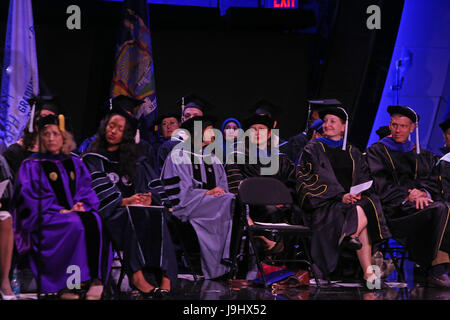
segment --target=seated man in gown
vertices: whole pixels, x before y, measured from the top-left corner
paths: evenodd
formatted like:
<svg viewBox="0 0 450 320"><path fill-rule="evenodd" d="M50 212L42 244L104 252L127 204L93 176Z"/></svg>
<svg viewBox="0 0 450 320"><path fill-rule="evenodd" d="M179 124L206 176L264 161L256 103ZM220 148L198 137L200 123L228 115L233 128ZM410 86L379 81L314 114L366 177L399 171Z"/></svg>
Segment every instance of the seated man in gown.
<svg viewBox="0 0 450 320"><path fill-rule="evenodd" d="M432 172L436 162L433 154L420 146L418 134L416 130L416 144L407 139L417 127L420 119L418 114L411 108L406 106L389 106L387 111L391 116L389 128L392 136L387 136L367 149L367 156L369 168L374 181L375 190L379 194L388 225L395 239L404 245L408 250L411 259L424 268L428 269L428 285L448 288L450 284L450 279L447 273L447 267L449 263L450 241L450 227L448 223L450 213L449 204L442 201L432 193L434 183Z"/></svg>

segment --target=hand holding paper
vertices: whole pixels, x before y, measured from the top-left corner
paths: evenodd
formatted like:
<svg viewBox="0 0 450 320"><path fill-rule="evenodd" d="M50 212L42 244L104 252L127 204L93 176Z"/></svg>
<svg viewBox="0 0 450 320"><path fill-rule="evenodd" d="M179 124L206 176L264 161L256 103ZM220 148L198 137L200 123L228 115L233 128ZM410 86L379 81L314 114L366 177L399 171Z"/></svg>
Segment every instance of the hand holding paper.
<svg viewBox="0 0 450 320"><path fill-rule="evenodd" d="M367 190L372 186L373 182L373 180L370 180L370 181L354 186L352 186L349 193L354 195L359 194Z"/></svg>

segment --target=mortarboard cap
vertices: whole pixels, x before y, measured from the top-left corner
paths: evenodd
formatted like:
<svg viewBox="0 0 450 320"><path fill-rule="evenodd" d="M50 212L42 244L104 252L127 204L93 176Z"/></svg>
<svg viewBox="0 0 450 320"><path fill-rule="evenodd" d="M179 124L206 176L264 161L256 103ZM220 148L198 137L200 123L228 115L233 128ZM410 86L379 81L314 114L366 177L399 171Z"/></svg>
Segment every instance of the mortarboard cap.
<svg viewBox="0 0 450 320"><path fill-rule="evenodd" d="M420 120L420 116L412 109L409 107L405 106L391 105L392 106L388 106L387 111L391 116L395 114L399 114L408 117L412 122L416 123Z"/></svg>
<svg viewBox="0 0 450 320"><path fill-rule="evenodd" d="M308 100L309 106L310 104L311 109L318 109L322 107L335 106L341 106L341 102L339 100L335 99L311 99L313 100Z"/></svg>
<svg viewBox="0 0 450 320"><path fill-rule="evenodd" d="M259 99L249 110L250 112L256 114L268 115L274 119L276 119L283 113L283 109L279 106L274 104L266 99Z"/></svg>
<svg viewBox="0 0 450 320"><path fill-rule="evenodd" d="M389 126L380 126L376 131L376 133L379 137L379 139L382 139L390 135L391 135L391 130L390 132Z"/></svg>
<svg viewBox="0 0 450 320"><path fill-rule="evenodd" d="M52 96L38 96L32 95L32 97L27 100L31 108L30 117L28 125L28 131L33 133L34 129L34 123L39 119L41 110L49 110L55 114L59 114L59 109L57 104Z"/></svg>
<svg viewBox="0 0 450 320"><path fill-rule="evenodd" d="M39 131L43 129L46 125L57 125L61 131L65 131L65 118L62 114L58 115L52 115L50 114L39 119L37 123Z"/></svg>
<svg viewBox="0 0 450 320"><path fill-rule="evenodd" d="M131 113L134 113L135 108L139 106L143 103L144 103L144 100L139 100L128 96L122 95L120 95L113 98L112 97L111 104L111 108L118 107L119 107Z"/></svg>
<svg viewBox="0 0 450 320"><path fill-rule="evenodd" d="M274 121L269 115L265 114L264 115L258 114L254 114L244 120L243 125L245 131L249 129L252 125L257 124L262 124L268 127L269 130L273 129Z"/></svg>
<svg viewBox="0 0 450 320"><path fill-rule="evenodd" d="M439 125L441 129L444 133L450 128L450 118L447 119L443 122L439 124Z"/></svg>
<svg viewBox="0 0 450 320"><path fill-rule="evenodd" d="M320 119L322 119L323 120L326 115L329 114L335 115L344 121L348 121L349 120L348 115L344 108L340 107L324 107L318 111Z"/></svg>
<svg viewBox="0 0 450 320"><path fill-rule="evenodd" d="M312 113L312 110L318 110L324 107L329 107L334 106L336 107L341 106L341 102L339 100L335 99L310 99L312 100L308 100L308 113L304 133L305 135L308 131L308 127L310 122L310 118Z"/></svg>
<svg viewBox="0 0 450 320"><path fill-rule="evenodd" d="M181 122L181 117L179 113L173 112L166 112L168 113L164 113L158 116L155 122L155 125L160 125L163 121L164 119L169 118L175 118L179 121L177 122Z"/></svg>
<svg viewBox="0 0 450 320"><path fill-rule="evenodd" d="M196 108L200 110L204 113L208 112L209 111L215 107L208 101L202 97L195 93L189 93L180 98L177 102L177 106L181 109L181 113L183 113L185 108Z"/></svg>

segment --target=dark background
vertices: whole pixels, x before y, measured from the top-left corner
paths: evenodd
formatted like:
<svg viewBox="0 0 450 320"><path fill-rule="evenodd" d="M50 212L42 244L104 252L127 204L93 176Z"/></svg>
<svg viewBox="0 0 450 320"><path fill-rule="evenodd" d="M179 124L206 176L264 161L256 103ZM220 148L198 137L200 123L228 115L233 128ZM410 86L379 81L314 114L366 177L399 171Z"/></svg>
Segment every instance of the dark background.
<svg viewBox="0 0 450 320"><path fill-rule="evenodd" d="M260 98L264 98L283 108L279 121L282 137L288 138L304 129L307 113L307 99L312 98L338 98L350 112L352 120L349 139L363 149L369 137L389 66L403 7L403 1L330 0L320 2L317 10L303 10L283 11L254 8L230 8L223 17L217 8L159 5L149 4L150 26L155 67L156 89L159 112L177 110L176 101L187 92L196 92L216 106L211 112L219 118L218 128L225 117L234 116L241 119L248 115L248 109ZM54 95L70 119L78 143L95 132L99 122L106 109L114 66L114 58L122 12L122 2L71 0L34 0L33 4L41 93ZM382 30L368 30L366 26L367 15L366 8L374 3L381 7ZM68 30L66 8L73 3L81 7L81 30ZM0 1L0 58L2 62L9 1Z"/></svg>

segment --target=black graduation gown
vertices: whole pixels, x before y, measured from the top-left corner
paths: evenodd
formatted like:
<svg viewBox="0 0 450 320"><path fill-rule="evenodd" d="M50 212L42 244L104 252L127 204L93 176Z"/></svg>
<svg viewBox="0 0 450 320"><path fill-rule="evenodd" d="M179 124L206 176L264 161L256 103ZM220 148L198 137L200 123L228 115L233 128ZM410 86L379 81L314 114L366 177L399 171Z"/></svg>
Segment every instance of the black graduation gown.
<svg viewBox="0 0 450 320"><path fill-rule="evenodd" d="M14 179L20 167L21 163L33 153L33 152L27 150L22 146L17 143L11 145L7 148L3 154L4 157L8 163L9 166L12 174Z"/></svg>
<svg viewBox="0 0 450 320"><path fill-rule="evenodd" d="M450 247L450 242L448 221L450 209L447 203L436 201L423 209L416 209L415 204L405 200L408 195L408 189L414 189L425 190L432 194L436 184L433 180L432 171L435 161L433 154L423 148L418 156L415 151L403 152L391 150L379 141L367 149L367 156L369 168L373 178L376 191L380 196L389 227L395 239L407 247L412 258L415 262L426 266L435 258L439 249L449 253Z"/></svg>
<svg viewBox="0 0 450 320"><path fill-rule="evenodd" d="M134 181L130 181L124 177L118 175L118 163L114 153L103 154L87 153L82 158L92 176L92 187L96 192L100 201L99 213L103 220L113 243L117 249L123 250L126 273L130 276L139 270L155 272L155 270L164 271L174 285L177 275L177 266L174 246L167 225L168 213L167 209L154 209L130 206L121 207L122 199L137 193L152 192L152 205L161 205L161 200L157 191L148 186L151 181L160 178L152 167L148 159L150 152L145 152L145 148L141 148L137 162L136 177Z"/></svg>
<svg viewBox="0 0 450 320"><path fill-rule="evenodd" d="M293 136L289 139L288 156L289 157L291 161L295 163L299 157L307 143L308 143L308 139L306 135L302 132L298 134L294 136Z"/></svg>
<svg viewBox="0 0 450 320"><path fill-rule="evenodd" d="M228 186L231 193L237 194L240 182L246 178L262 176L261 169L270 167L270 164L257 160L257 163L252 163L249 158L249 153L247 148L245 151L245 163L237 164L236 151L232 153L230 157L234 157L234 163L227 162L225 169L227 174ZM291 213L284 209L273 206L255 206L251 211L251 218L260 222L291 222ZM278 154L279 160L279 166L278 170L275 174L270 176L279 180L285 184L290 189L293 194L295 193L295 167L286 154Z"/></svg>
<svg viewBox="0 0 450 320"><path fill-rule="evenodd" d="M365 211L368 222L368 234L373 245L388 239L391 235L387 226L379 198L370 190L363 192L361 200L354 204L346 204L342 202L342 197L350 191L349 186L357 185L371 180L365 159L360 151L349 143L346 150L340 154L336 151L333 152L333 164L330 160L331 154L331 148L321 142L315 140L308 143L305 147L296 168L297 192L300 207L304 212L305 222L313 231L311 246L311 253L314 262L326 276L331 273L337 268L339 257L339 243L344 237L353 235L357 230L358 221L356 205L361 206ZM346 168L350 167L351 177L339 178L348 181L346 188L344 188L334 172L339 172L336 158L341 163L350 160L350 164L345 164Z"/></svg>
<svg viewBox="0 0 450 320"><path fill-rule="evenodd" d="M433 199L438 199L441 201L446 201L448 204L450 201L450 162L444 160L440 160L433 170L432 179L433 183L429 186L427 186L427 190L430 190Z"/></svg>

